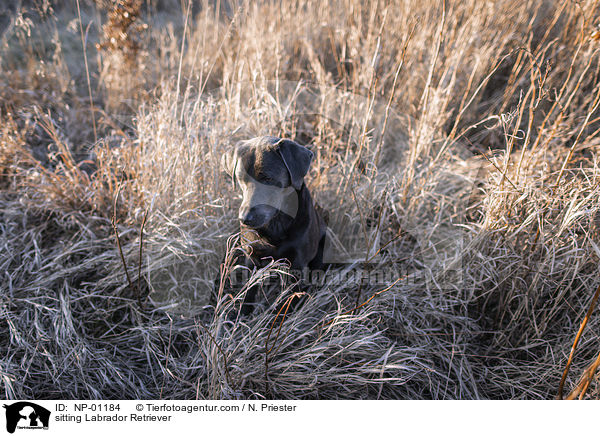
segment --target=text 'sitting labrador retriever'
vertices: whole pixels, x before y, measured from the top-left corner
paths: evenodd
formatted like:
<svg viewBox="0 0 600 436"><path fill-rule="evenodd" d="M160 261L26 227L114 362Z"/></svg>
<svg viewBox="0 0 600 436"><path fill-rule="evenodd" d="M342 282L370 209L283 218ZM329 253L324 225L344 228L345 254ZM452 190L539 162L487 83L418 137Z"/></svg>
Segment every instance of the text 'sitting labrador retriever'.
<svg viewBox="0 0 600 436"><path fill-rule="evenodd" d="M307 267L313 269L320 268L322 264L326 226L323 219L316 210L309 191L304 182L304 177L308 172L313 155L309 149L290 140L267 136L253 139L239 143L234 150L224 155L222 159L222 165L227 173L232 176L234 187L242 190L242 200L238 216L245 252L242 262L250 268L264 266L265 258L288 259L293 270L301 270ZM256 290L249 289L246 297L243 312L249 312L248 304L254 300Z"/></svg>

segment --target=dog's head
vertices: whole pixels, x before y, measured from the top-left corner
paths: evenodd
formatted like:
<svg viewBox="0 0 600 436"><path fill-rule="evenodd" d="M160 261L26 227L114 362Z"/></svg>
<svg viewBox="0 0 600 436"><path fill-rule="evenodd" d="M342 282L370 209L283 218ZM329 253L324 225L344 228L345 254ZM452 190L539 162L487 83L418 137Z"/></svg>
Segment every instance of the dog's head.
<svg viewBox="0 0 600 436"><path fill-rule="evenodd" d="M304 177L308 171L313 155L311 151L293 141L274 137L261 137L239 143L234 150L224 155L221 162L224 170L232 177L234 185L241 188L243 197L238 216L241 223L250 228L259 230L268 227L269 224L280 212L294 219L298 211L298 193L304 182Z"/></svg>

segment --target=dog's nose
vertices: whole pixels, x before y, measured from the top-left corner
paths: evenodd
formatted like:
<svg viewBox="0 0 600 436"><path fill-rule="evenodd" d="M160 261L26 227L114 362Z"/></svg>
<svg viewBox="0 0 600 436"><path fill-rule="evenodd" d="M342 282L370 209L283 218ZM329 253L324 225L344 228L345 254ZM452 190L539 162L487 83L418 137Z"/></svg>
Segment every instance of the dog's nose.
<svg viewBox="0 0 600 436"><path fill-rule="evenodd" d="M251 210L240 216L239 220L240 219L241 223L247 226L252 227L257 225L258 223L258 215L252 210Z"/></svg>

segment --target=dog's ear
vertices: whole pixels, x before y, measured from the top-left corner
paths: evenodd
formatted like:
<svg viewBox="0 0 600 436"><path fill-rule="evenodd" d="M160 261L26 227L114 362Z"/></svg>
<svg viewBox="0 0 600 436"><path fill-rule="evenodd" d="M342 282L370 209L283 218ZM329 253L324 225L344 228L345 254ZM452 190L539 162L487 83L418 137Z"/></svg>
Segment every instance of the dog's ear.
<svg viewBox="0 0 600 436"><path fill-rule="evenodd" d="M228 174L232 178L232 182L235 188L236 180L235 175L238 157L237 156L235 150L232 150L227 152L222 156L221 161L221 169Z"/></svg>
<svg viewBox="0 0 600 436"><path fill-rule="evenodd" d="M285 165L290 175L292 186L298 191L302 186L304 177L308 172L313 156L313 152L291 140L281 140L279 144L279 151Z"/></svg>

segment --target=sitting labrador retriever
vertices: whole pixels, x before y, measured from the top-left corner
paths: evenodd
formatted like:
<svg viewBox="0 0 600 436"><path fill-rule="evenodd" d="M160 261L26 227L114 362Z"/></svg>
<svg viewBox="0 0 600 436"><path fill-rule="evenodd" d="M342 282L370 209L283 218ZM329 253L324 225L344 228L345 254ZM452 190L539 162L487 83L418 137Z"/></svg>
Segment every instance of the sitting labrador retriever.
<svg viewBox="0 0 600 436"><path fill-rule="evenodd" d="M222 159L222 167L232 177L234 186L242 190L242 201L238 215L245 253L241 262L249 268L265 266L268 258L289 260L292 270L301 270L307 267L313 269L321 268L326 230L325 222L315 208L309 191L304 182L304 177L308 171L313 155L310 150L288 139L267 136L253 139L239 143L234 150L224 155ZM257 289L248 289L242 310L246 314L250 312L249 306L254 300Z"/></svg>

